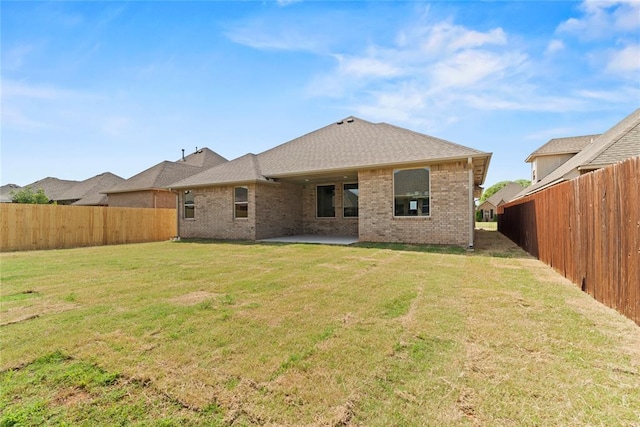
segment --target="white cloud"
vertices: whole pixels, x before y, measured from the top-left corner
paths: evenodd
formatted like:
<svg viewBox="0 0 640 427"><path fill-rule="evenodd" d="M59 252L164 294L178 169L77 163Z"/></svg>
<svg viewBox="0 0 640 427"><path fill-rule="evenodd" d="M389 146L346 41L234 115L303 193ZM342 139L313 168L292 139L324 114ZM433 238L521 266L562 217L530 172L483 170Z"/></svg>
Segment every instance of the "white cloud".
<svg viewBox="0 0 640 427"><path fill-rule="evenodd" d="M556 39L552 39L549 43L545 52L545 54L550 55L554 54L565 49L565 45L563 41Z"/></svg>
<svg viewBox="0 0 640 427"><path fill-rule="evenodd" d="M640 44L635 44L633 45L629 45L620 50L612 52L609 58L606 68L607 71L615 74L632 74L637 79L640 75L640 49Z"/></svg>
<svg viewBox="0 0 640 427"><path fill-rule="evenodd" d="M558 33L566 33L575 35L579 38L589 40L601 38L614 37L616 34L633 32L640 28L640 2L636 0L609 1L595 0L586 0L581 4L580 9L583 13L580 17L568 19L560 24L557 29Z"/></svg>
<svg viewBox="0 0 640 427"><path fill-rule="evenodd" d="M363 58L354 57L350 57L342 55L335 55L335 56L339 63L339 73L341 74L359 77L373 76L374 77L392 77L401 74L401 70L395 65L376 58L362 57Z"/></svg>

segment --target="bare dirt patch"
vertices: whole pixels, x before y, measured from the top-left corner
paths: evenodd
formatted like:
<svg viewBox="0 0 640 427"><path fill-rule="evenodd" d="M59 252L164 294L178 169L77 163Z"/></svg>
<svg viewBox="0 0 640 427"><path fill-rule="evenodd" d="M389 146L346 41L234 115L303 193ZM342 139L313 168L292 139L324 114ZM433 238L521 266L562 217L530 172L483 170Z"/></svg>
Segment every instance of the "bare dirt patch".
<svg viewBox="0 0 640 427"><path fill-rule="evenodd" d="M193 292L172 298L170 301L177 304L186 306L190 306L198 304L208 300L214 299L221 296L220 294L212 293L204 291L197 291Z"/></svg>
<svg viewBox="0 0 640 427"><path fill-rule="evenodd" d="M475 229L474 250L475 254L511 258L530 258L532 257L512 241L498 231L492 231Z"/></svg>

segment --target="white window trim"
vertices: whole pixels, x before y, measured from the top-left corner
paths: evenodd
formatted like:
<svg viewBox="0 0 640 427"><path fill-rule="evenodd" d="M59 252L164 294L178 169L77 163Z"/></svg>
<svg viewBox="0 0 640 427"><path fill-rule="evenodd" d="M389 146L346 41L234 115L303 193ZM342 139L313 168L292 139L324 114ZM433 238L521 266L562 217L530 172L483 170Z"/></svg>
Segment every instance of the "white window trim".
<svg viewBox="0 0 640 427"><path fill-rule="evenodd" d="M182 219L188 221L194 221L195 219L195 193L193 193L193 190L185 190L182 194ZM193 218L187 218L186 213L186 209L189 205L193 208L194 216ZM185 195L190 193L191 193L193 194L194 198L193 202L192 202L188 204L187 203Z"/></svg>
<svg viewBox="0 0 640 427"><path fill-rule="evenodd" d="M234 186L233 189L233 214L234 220L248 220L249 214L249 188L246 186ZM236 201L236 188L243 188L247 190L247 201L245 202L240 202ZM247 207L247 216L245 217L238 217L237 214L237 206L239 205L246 205Z"/></svg>

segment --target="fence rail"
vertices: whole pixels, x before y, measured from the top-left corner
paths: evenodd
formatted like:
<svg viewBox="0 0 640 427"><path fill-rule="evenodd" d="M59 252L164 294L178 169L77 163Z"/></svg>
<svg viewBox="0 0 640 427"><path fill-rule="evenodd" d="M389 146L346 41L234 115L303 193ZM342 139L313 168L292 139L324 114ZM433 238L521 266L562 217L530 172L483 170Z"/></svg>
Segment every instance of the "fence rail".
<svg viewBox="0 0 640 427"><path fill-rule="evenodd" d="M552 267L603 304L615 309L640 325L640 156L585 175L499 207L497 229L531 254Z"/></svg>
<svg viewBox="0 0 640 427"><path fill-rule="evenodd" d="M176 209L159 209L39 205L5 203L0 205L0 252L10 251L66 248L167 240L177 234Z"/></svg>

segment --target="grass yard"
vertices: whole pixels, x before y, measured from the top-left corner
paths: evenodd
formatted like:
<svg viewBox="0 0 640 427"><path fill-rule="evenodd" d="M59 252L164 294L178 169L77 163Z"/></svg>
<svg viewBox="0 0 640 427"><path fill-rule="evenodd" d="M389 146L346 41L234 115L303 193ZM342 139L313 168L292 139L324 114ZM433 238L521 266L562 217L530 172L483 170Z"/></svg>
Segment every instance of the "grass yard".
<svg viewBox="0 0 640 427"><path fill-rule="evenodd" d="M640 426L640 327L603 306L546 267L517 249L501 250L498 245L471 253L429 248L374 245L350 247L196 242L162 243L1 254L0 361L0 425L318 425L414 426L433 425L575 425Z"/></svg>

